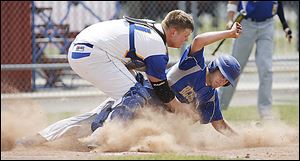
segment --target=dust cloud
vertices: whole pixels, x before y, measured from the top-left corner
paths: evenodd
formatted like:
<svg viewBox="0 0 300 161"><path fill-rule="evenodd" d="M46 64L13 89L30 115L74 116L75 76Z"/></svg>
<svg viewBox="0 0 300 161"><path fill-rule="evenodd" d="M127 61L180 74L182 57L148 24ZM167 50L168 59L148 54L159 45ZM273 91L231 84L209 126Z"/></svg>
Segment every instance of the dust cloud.
<svg viewBox="0 0 300 161"><path fill-rule="evenodd" d="M19 101L12 101L6 100L5 103L1 102L1 151L5 151L13 149L15 147L15 143L17 139L35 134L37 132L46 126L47 120L45 113L39 106L39 105L30 100L24 101L25 100Z"/></svg>
<svg viewBox="0 0 300 161"><path fill-rule="evenodd" d="M144 108L143 111L139 112L137 119L131 121L126 123L122 123L118 121L107 122L103 127L98 129L90 136L78 139L85 144L95 144L99 146L94 151L105 152L118 152L127 151L150 152L195 152L203 150L230 149L252 147L263 147L288 145L298 143L299 139L299 134L298 129L293 128L279 121L267 123L258 126L254 123L229 124L240 134L236 137L229 138L219 133L209 124L192 123L192 120L185 118L184 116L176 115L172 113L158 113L150 108Z"/></svg>
<svg viewBox="0 0 300 161"><path fill-rule="evenodd" d="M150 108L144 108L137 113L137 118L128 122L112 121L105 123L103 127L96 130L92 135L78 139L73 137L63 138L53 142L49 142L39 147L40 149L47 148L58 150L85 151L89 151L86 145L98 145L95 151L104 152L123 152L127 151L136 152L197 152L205 150L230 149L236 149L252 147L262 147L279 146L295 144L299 142L299 130L289 126L279 121L265 124L258 126L254 123L228 123L239 133L239 137L229 138L219 133L209 124L192 123L193 121L183 116L165 112L159 112ZM14 101L1 105L1 151L12 150L15 146L16 139L26 136L32 135L41 130L47 126L47 118L45 114L38 105L31 101L21 102ZM88 122L85 127L89 130L91 125Z"/></svg>

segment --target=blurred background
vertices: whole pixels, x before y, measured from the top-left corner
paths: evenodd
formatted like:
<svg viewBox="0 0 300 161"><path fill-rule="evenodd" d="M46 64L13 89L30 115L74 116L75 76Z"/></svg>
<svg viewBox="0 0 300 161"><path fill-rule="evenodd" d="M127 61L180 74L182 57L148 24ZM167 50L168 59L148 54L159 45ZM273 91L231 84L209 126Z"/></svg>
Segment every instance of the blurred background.
<svg viewBox="0 0 300 161"><path fill-rule="evenodd" d="M137 18L145 18L161 22L165 15L170 11L176 9L180 9L192 14L194 19L196 28L188 43L190 43L194 36L200 33L209 31L224 30L226 22L226 9L227 1L112 1L33 1L15 2L1 1L1 111L4 106L9 106L9 102L16 100L33 100L38 102L49 111L70 110L78 110L94 108L102 102L106 97L103 93L95 88L88 82L82 79L71 70L67 60L67 53L69 45L78 33L86 27L92 24L103 21L121 18L125 15ZM290 45L287 41L278 16L275 16L276 27L274 56L273 59L273 99L274 103L290 102L293 101L299 105L299 1L283 1L285 16L293 33L293 39ZM254 60L254 50L237 87L237 91L233 98L232 105L256 105L256 94L258 87L258 75ZM216 54L231 54L232 40L228 38ZM170 65L179 60L183 49L174 49L170 48ZM211 54L218 44L218 42L205 47L206 61L208 62L215 58Z"/></svg>

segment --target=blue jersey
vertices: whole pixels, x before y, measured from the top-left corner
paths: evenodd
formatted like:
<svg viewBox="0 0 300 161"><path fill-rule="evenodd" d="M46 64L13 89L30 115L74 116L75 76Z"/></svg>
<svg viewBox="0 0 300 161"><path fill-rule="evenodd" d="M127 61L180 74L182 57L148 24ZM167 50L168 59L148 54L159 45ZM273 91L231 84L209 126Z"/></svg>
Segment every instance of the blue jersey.
<svg viewBox="0 0 300 161"><path fill-rule="evenodd" d="M223 119L223 118L219 104L218 94L216 89L206 86L206 71L207 73L206 66L204 56L203 57L204 48L200 50L195 53L189 55L191 47L189 46L184 52L181 58L180 62L176 63L167 73L167 78L171 87L179 101L185 103L194 103L197 107L198 112L201 116L201 123L208 123L214 121Z"/></svg>
<svg viewBox="0 0 300 161"><path fill-rule="evenodd" d="M250 18L255 21L260 22L264 21L267 19L272 17L277 14L278 2L276 1L239 1L238 10L244 9L247 13L246 19L249 18Z"/></svg>

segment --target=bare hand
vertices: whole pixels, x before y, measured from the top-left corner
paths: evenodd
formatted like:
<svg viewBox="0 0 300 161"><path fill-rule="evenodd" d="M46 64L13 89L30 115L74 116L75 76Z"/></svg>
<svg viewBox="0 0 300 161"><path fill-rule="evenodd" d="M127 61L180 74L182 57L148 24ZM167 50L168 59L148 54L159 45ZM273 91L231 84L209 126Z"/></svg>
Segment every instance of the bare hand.
<svg viewBox="0 0 300 161"><path fill-rule="evenodd" d="M290 28L289 27L284 30L286 35L286 39L287 38L289 43L291 43L292 36L292 32Z"/></svg>
<svg viewBox="0 0 300 161"><path fill-rule="evenodd" d="M232 38L239 38L242 31L242 27L240 23L237 22L236 21L230 30L232 34Z"/></svg>

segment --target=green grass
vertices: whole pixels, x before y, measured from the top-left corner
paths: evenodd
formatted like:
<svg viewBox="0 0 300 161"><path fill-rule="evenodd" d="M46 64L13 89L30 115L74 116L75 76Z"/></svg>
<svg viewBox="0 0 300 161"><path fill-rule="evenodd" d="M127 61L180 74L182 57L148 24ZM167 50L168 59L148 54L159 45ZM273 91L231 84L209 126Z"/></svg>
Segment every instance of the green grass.
<svg viewBox="0 0 300 161"><path fill-rule="evenodd" d="M283 105L278 105L280 106L275 106L275 110L277 110L278 111L280 115L280 119L287 123L288 124L292 125L299 126L299 106L295 105L287 105L289 106Z"/></svg>
<svg viewBox="0 0 300 161"><path fill-rule="evenodd" d="M150 154L132 155L114 156L108 156L95 158L98 160L224 160L225 158L216 157L208 156L189 155L183 155L171 153L163 153L159 154Z"/></svg>
<svg viewBox="0 0 300 161"><path fill-rule="evenodd" d="M63 112L59 113L49 113L47 116L49 124L51 124L61 120L64 119L78 115L78 113L74 112Z"/></svg>
<svg viewBox="0 0 300 161"><path fill-rule="evenodd" d="M226 110L222 111L225 118L229 121L234 121L238 122L247 121L258 121L260 120L258 112L256 106L244 106L242 107L231 107ZM273 105L273 112L279 116L280 120L292 126L299 126L299 105L297 104L287 104L285 105Z"/></svg>

